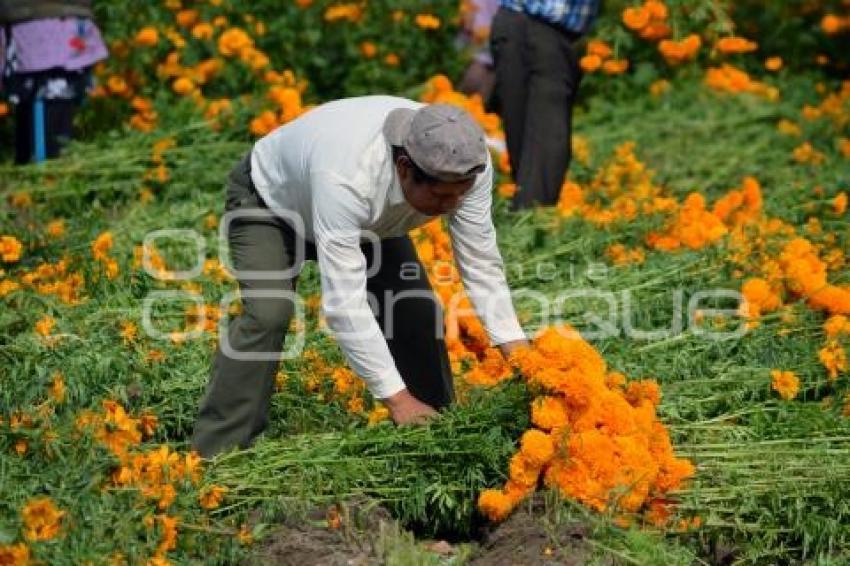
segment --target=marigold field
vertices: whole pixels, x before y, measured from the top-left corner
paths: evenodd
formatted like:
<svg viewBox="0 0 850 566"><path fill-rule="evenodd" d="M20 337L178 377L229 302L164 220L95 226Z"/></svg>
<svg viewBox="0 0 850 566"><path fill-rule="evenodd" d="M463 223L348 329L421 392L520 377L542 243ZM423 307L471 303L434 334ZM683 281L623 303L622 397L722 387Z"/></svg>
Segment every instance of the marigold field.
<svg viewBox="0 0 850 566"><path fill-rule="evenodd" d="M111 57L95 69L95 89L78 116L77 138L58 159L40 165L12 166L12 109L0 102L0 538L0 564L196 564L319 563L462 564L539 563L640 564L850 564L850 296L850 3L846 0L611 0L587 39L577 45L584 75L574 121L573 162L556 207L515 212L500 120L480 100L454 90L471 52L455 41L468 5L454 0L336 3L326 0L162 0L94 2ZM317 268L309 262L298 284L306 317L292 324L304 337L304 352L281 362L267 431L254 446L203 463L188 445L220 327L241 308L226 296L237 288L220 254L219 227L226 174L254 140L326 100L369 93L385 93L464 106L486 130L498 168L494 187L494 219L517 312L533 344L506 359L492 346L463 293L446 229L437 220L411 234L444 308L458 404L428 426L397 428L350 369L321 318ZM475 30L472 46L486 40L486 30Z"/></svg>

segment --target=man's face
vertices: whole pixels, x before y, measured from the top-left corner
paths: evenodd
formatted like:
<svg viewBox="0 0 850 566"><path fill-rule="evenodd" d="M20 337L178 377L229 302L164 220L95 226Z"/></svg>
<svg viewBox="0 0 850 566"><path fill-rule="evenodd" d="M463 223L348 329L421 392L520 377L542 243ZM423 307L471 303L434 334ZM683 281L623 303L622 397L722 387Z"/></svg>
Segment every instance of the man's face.
<svg viewBox="0 0 850 566"><path fill-rule="evenodd" d="M413 172L413 165L407 156L400 156L396 163L397 171L404 196L410 205L419 212L431 216L437 216L447 214L455 210L459 205L462 198L473 186L475 178L455 183L441 182L434 184L416 182Z"/></svg>

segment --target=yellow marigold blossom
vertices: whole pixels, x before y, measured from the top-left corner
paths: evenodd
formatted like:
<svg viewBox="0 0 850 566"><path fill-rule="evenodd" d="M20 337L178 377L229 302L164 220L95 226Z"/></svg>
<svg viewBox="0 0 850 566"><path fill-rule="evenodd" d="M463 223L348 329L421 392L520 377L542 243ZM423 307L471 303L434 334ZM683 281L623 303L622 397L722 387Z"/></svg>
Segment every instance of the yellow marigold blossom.
<svg viewBox="0 0 850 566"><path fill-rule="evenodd" d="M5 279L0 281L0 298L1 298L19 289L20 289L20 284L14 281Z"/></svg>
<svg viewBox="0 0 850 566"><path fill-rule="evenodd" d="M91 247L93 258L99 261L105 261L108 257L108 253L113 245L113 237L110 231L106 231L97 236L97 238L92 242Z"/></svg>
<svg viewBox="0 0 850 566"><path fill-rule="evenodd" d="M670 90L671 86L670 82L664 79L660 79L653 82L650 86L650 94L656 97L660 96Z"/></svg>
<svg viewBox="0 0 850 566"><path fill-rule="evenodd" d="M202 22L194 25L191 30L191 34L194 38L202 41L212 39L214 33L214 29L212 25L206 22Z"/></svg>
<svg viewBox="0 0 850 566"><path fill-rule="evenodd" d="M28 501L21 511L24 529L24 537L30 541L44 541L54 539L59 534L61 519L67 512L60 511L49 497L37 497Z"/></svg>
<svg viewBox="0 0 850 566"><path fill-rule="evenodd" d="M150 26L140 29L134 38L134 43L139 46L151 47L157 45L159 38L157 28Z"/></svg>
<svg viewBox="0 0 850 566"><path fill-rule="evenodd" d="M795 161L801 164L805 164L820 165L826 161L826 155L814 148L810 142L807 141L802 144L793 150L792 155Z"/></svg>
<svg viewBox="0 0 850 566"><path fill-rule="evenodd" d="M361 5L353 3L346 4L338 4L330 6L324 11L324 20L328 22L333 22L341 20L347 20L356 23L362 18L363 12Z"/></svg>
<svg viewBox="0 0 850 566"><path fill-rule="evenodd" d="M195 86L191 79L184 77L180 77L174 81L172 87L175 93L179 95L184 96L191 94L194 90Z"/></svg>
<svg viewBox="0 0 850 566"><path fill-rule="evenodd" d="M588 73L592 73L600 69L603 63L602 59L599 55L593 54L589 54L584 56L580 60L580 66L582 70Z"/></svg>
<svg viewBox="0 0 850 566"><path fill-rule="evenodd" d="M65 399L66 389L63 375L59 372L56 372L51 383L49 390L49 396L58 403L63 403Z"/></svg>
<svg viewBox="0 0 850 566"><path fill-rule="evenodd" d="M15 452L20 456L24 456L28 449L28 443L26 439L20 439L15 442L14 448Z"/></svg>
<svg viewBox="0 0 850 566"><path fill-rule="evenodd" d="M605 74L612 75L624 74L629 69L629 61L626 59L610 59L603 62L602 69Z"/></svg>
<svg viewBox="0 0 850 566"><path fill-rule="evenodd" d="M377 405L367 416L367 421L368 425L374 425L385 420L389 419L390 415L389 409L383 405Z"/></svg>
<svg viewBox="0 0 850 566"><path fill-rule="evenodd" d="M659 43L658 50L669 65L677 65L695 58L699 51L702 45L701 37L695 34L691 34L686 38L680 41L664 40Z"/></svg>
<svg viewBox="0 0 850 566"><path fill-rule="evenodd" d="M46 227L46 231L49 236L53 238L58 238L64 235L65 231L65 223L63 219L57 219L48 223Z"/></svg>
<svg viewBox="0 0 850 566"><path fill-rule="evenodd" d="M845 192L841 192L832 200L833 210L837 215L842 215L846 212L848 203L848 194Z"/></svg>
<svg viewBox="0 0 850 566"><path fill-rule="evenodd" d="M228 491L228 488L216 485L214 485L201 492L199 496L199 504L205 509L213 509L219 507L224 498L225 493Z"/></svg>
<svg viewBox="0 0 850 566"><path fill-rule="evenodd" d="M607 42L596 39L588 41L586 52L589 55L595 55L603 60L611 57L613 52L612 48Z"/></svg>
<svg viewBox="0 0 850 566"><path fill-rule="evenodd" d="M842 18L830 13L823 16L821 23L821 28L826 35L835 35L843 31L850 24Z"/></svg>
<svg viewBox="0 0 850 566"><path fill-rule="evenodd" d="M777 72L783 68L784 64L782 57L778 56L773 56L766 59L764 63L765 69L771 72Z"/></svg>
<svg viewBox="0 0 850 566"><path fill-rule="evenodd" d="M819 351L818 356L822 364L827 370L829 379L833 381L837 379L838 375L847 371L848 367L847 354L845 348L835 340L829 340L826 346Z"/></svg>
<svg viewBox="0 0 850 566"><path fill-rule="evenodd" d="M219 52L226 57L233 57L241 54L244 50L253 48L254 44L253 39L241 28L234 27L226 30L219 36L218 43Z"/></svg>
<svg viewBox="0 0 850 566"><path fill-rule="evenodd" d="M741 37L732 36L719 39L715 44L715 49L724 54L733 54L746 53L754 51L758 48L758 44L754 42Z"/></svg>
<svg viewBox="0 0 850 566"><path fill-rule="evenodd" d="M10 197L10 202L14 207L21 208L26 208L32 206L33 201L31 195L26 191L20 191L13 193Z"/></svg>
<svg viewBox="0 0 850 566"><path fill-rule="evenodd" d="M35 327L35 332L42 336L46 337L51 334L52 330L56 323L55 319L48 315L46 315L36 322Z"/></svg>
<svg viewBox="0 0 850 566"><path fill-rule="evenodd" d="M197 21L199 17L198 11L193 9L184 9L176 13L175 16L176 23L181 27L188 28L193 26Z"/></svg>
<svg viewBox="0 0 850 566"><path fill-rule="evenodd" d="M850 319L843 315L834 315L827 319L823 326L824 331L827 336L831 338L836 338L845 334L850 336Z"/></svg>
<svg viewBox="0 0 850 566"><path fill-rule="evenodd" d="M400 65L400 57L395 53L388 53L384 58L384 63L389 66L394 67Z"/></svg>
<svg viewBox="0 0 850 566"><path fill-rule="evenodd" d="M792 121L785 119L781 119L777 124L777 128L780 133L791 136L798 137L802 135L802 130L800 126L796 123Z"/></svg>
<svg viewBox="0 0 850 566"><path fill-rule="evenodd" d="M845 158L850 159L850 139L844 138L839 139L839 150Z"/></svg>
<svg viewBox="0 0 850 566"><path fill-rule="evenodd" d="M784 371L776 369L771 371L772 384L771 386L773 390L780 394L783 399L788 400L794 399L797 395L799 391L800 385L799 379L794 372L788 371Z"/></svg>
<svg viewBox="0 0 850 566"><path fill-rule="evenodd" d="M553 440L548 434L536 429L528 429L522 436L520 442L521 447L520 452L531 464L538 467L548 463L555 453L555 446Z"/></svg>
<svg viewBox="0 0 850 566"><path fill-rule="evenodd" d="M9 114L9 106L8 104L4 102L0 102L0 118L4 117Z"/></svg>
<svg viewBox="0 0 850 566"><path fill-rule="evenodd" d="M648 25L650 21L651 15L650 11L644 6L632 6L625 9L622 14L622 20L624 25L631 30L638 31L642 29Z"/></svg>
<svg viewBox="0 0 850 566"><path fill-rule="evenodd" d="M23 246L19 240L13 236L3 235L5 236L0 236L0 259L6 263L12 263L16 262L20 259Z"/></svg>
<svg viewBox="0 0 850 566"><path fill-rule="evenodd" d="M359 48L361 55L365 58L370 59L376 56L377 52L377 46L372 42L368 41L364 41L360 44Z"/></svg>
<svg viewBox="0 0 850 566"><path fill-rule="evenodd" d="M17 543L10 545L0 545L0 564L11 566L28 566L32 561L29 547L24 543Z"/></svg>
<svg viewBox="0 0 850 566"><path fill-rule="evenodd" d="M434 30L439 28L441 24L440 19L432 14L425 13L417 14L414 20L415 24L422 29L429 30Z"/></svg>

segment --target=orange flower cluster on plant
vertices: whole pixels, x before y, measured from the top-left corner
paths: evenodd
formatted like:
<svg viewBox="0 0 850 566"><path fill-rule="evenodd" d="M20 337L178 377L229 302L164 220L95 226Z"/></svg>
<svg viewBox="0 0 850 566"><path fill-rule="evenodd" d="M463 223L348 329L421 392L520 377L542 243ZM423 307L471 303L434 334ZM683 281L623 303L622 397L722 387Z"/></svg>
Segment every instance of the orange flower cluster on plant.
<svg viewBox="0 0 850 566"><path fill-rule="evenodd" d="M800 386L800 380L794 372L775 369L771 371L771 388L775 391L785 400L792 400L797 396Z"/></svg>
<svg viewBox="0 0 850 566"><path fill-rule="evenodd" d="M519 350L511 356L511 362L525 377L531 387L539 392L531 407L532 422L536 428L529 429L522 437L519 451L511 458L508 481L502 489L485 490L479 497L478 506L491 520L499 521L505 518L520 501L536 489L541 479L546 486L556 488L563 497L574 499L598 511L639 512L682 484L696 472L690 461L675 457L668 432L656 415L656 407L660 400L660 388L651 380L627 382L622 374L607 371L605 362L596 350L569 327L547 329L535 339L533 347Z"/></svg>
<svg viewBox="0 0 850 566"><path fill-rule="evenodd" d="M669 14L667 6L659 0L647 0L641 5L626 8L622 14L622 21L625 26L644 40L651 41L659 41L668 38L672 32L667 22Z"/></svg>
<svg viewBox="0 0 850 566"><path fill-rule="evenodd" d="M34 270L23 273L20 277L20 281L23 285L32 289L39 294L46 295L54 295L66 304L75 305L80 303L80 295L85 283L81 273L69 271L69 259L63 259L53 264L44 263L37 266Z"/></svg>
<svg viewBox="0 0 850 566"><path fill-rule="evenodd" d="M835 380L840 373L848 372L848 348L850 344L850 320L845 315L834 315L825 322L823 327L826 338L826 343L819 351L818 358L827 371L828 376L830 380Z"/></svg>
<svg viewBox="0 0 850 566"><path fill-rule="evenodd" d="M714 67L707 69L704 81L707 86L716 91L735 94L740 93L751 93L765 98L772 101L778 100L779 96L779 91L775 88L753 79L744 71L738 68L728 64L724 64L720 67Z"/></svg>
<svg viewBox="0 0 850 566"><path fill-rule="evenodd" d="M119 267L117 261L108 254L113 245L113 238L111 232L107 231L100 234L91 244L92 255L95 260L103 265L108 279L114 279L119 274Z"/></svg>
<svg viewBox="0 0 850 566"><path fill-rule="evenodd" d="M619 221L631 221L642 215L673 212L677 205L675 199L663 195L663 189L653 183L653 173L635 156L635 142L627 142L616 148L614 156L597 171L591 183L584 187L572 181L566 181L562 187L557 209L562 217L578 216L596 224L604 225Z"/></svg>
<svg viewBox="0 0 850 566"><path fill-rule="evenodd" d="M364 11L362 5L354 3L346 3L328 6L324 13L324 20L328 22L334 22L344 20L354 23L358 22L362 19Z"/></svg>
<svg viewBox="0 0 850 566"><path fill-rule="evenodd" d="M714 47L719 53L728 55L729 54L735 54L748 53L758 49L758 45L757 43L742 37L734 36L719 38L715 43Z"/></svg>
<svg viewBox="0 0 850 566"><path fill-rule="evenodd" d="M669 65L678 65L695 59L702 45L702 41L699 35L692 34L687 37L678 41L666 39L660 42L658 46L659 51Z"/></svg>
<svg viewBox="0 0 850 566"><path fill-rule="evenodd" d="M581 69L588 73L593 73L601 69L605 74L614 75L621 74L628 70L629 64L628 60L624 59L612 59L613 49L606 42L599 40L592 40L587 43L586 50L586 55L581 58L580 63Z"/></svg>

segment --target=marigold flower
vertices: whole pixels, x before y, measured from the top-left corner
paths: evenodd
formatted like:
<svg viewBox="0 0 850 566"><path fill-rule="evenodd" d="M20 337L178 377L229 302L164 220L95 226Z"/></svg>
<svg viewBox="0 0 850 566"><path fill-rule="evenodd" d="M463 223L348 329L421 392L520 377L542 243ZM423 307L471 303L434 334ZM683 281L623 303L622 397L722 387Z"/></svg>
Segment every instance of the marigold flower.
<svg viewBox="0 0 850 566"><path fill-rule="evenodd" d="M359 48L361 53L364 58L370 59L376 56L377 52L377 48L374 43L369 41L365 41L360 44Z"/></svg>
<svg viewBox="0 0 850 566"><path fill-rule="evenodd" d="M634 31L638 31L649 25L651 14L645 6L640 6L638 7L627 7L622 14L622 21L626 27Z"/></svg>
<svg viewBox="0 0 850 566"><path fill-rule="evenodd" d="M38 320L35 325L35 332L42 336L46 337L50 335L56 323L55 319L49 315L45 315L45 316Z"/></svg>
<svg viewBox="0 0 850 566"><path fill-rule="evenodd" d="M434 30L439 28L441 24L440 19L432 14L424 13L420 13L422 14L417 14L414 20L415 24L422 29L427 30Z"/></svg>
<svg viewBox="0 0 850 566"><path fill-rule="evenodd" d="M724 54L734 54L745 53L754 51L758 48L758 44L754 42L741 37L733 36L720 38L715 44L715 49Z"/></svg>
<svg viewBox="0 0 850 566"><path fill-rule="evenodd" d="M842 215L846 212L848 203L848 194L842 191L835 197L832 202L833 208L834 213L838 215Z"/></svg>
<svg viewBox="0 0 850 566"><path fill-rule="evenodd" d="M214 34L214 27L210 24L206 22L202 22L194 25L191 30L191 35L195 38L202 41L211 39Z"/></svg>
<svg viewBox="0 0 850 566"><path fill-rule="evenodd" d="M771 373L772 382L771 386L774 391L778 392L783 399L788 400L794 399L798 394L800 386L800 380L793 371L772 370Z"/></svg>
<svg viewBox="0 0 850 566"><path fill-rule="evenodd" d="M180 77L174 81L172 87L175 93L182 96L185 96L192 93L195 89L195 86L191 79L184 77Z"/></svg>
<svg viewBox="0 0 850 566"><path fill-rule="evenodd" d="M157 28L150 26L140 29L134 38L134 43L139 46L151 47L157 45L159 38Z"/></svg>
<svg viewBox="0 0 850 566"><path fill-rule="evenodd" d="M777 56L766 58L764 65L766 70L774 72L781 70L784 64L783 57Z"/></svg>
<svg viewBox="0 0 850 566"><path fill-rule="evenodd" d="M834 14L826 14L821 21L821 28L826 35L834 35L839 33L845 29L846 24L844 20Z"/></svg>
<svg viewBox="0 0 850 566"><path fill-rule="evenodd" d="M49 497L37 497L28 501L21 511L21 515L24 526L24 537L30 541L42 541L54 539L59 534L61 519L67 513L64 511L60 511Z"/></svg>
<svg viewBox="0 0 850 566"><path fill-rule="evenodd" d="M580 65L583 71L588 73L592 73L600 69L602 65L603 61L598 55L594 54L590 54L582 57L580 61Z"/></svg>
<svg viewBox="0 0 850 566"><path fill-rule="evenodd" d="M176 13L175 16L176 23L181 27L188 28L194 26L197 21L199 17L198 11L193 9L184 9Z"/></svg>
<svg viewBox="0 0 850 566"><path fill-rule="evenodd" d="M224 498L224 496L228 490L228 488L222 486L214 485L202 492L199 496L200 505L205 509L213 509L219 507Z"/></svg>
<svg viewBox="0 0 850 566"><path fill-rule="evenodd" d="M23 543L17 543L10 545L0 545L0 564L14 566L26 566L31 563L32 558L29 547Z"/></svg>
<svg viewBox="0 0 850 566"><path fill-rule="evenodd" d="M348 4L338 4L330 6L324 11L324 20L328 22L334 22L342 20L347 20L354 23L359 22L363 15L363 10L359 4L350 3Z"/></svg>
<svg viewBox="0 0 850 566"><path fill-rule="evenodd" d="M615 75L625 73L628 69L629 65L629 61L626 59L609 59L604 62L602 68L603 72L609 75Z"/></svg>
<svg viewBox="0 0 850 566"><path fill-rule="evenodd" d="M5 236L0 236L0 259L6 263L13 263L19 261L23 247L22 243L14 236L3 235Z"/></svg>
<svg viewBox="0 0 850 566"><path fill-rule="evenodd" d="M400 60L399 56L395 53L388 53L384 58L384 63L389 66L394 67L400 65Z"/></svg>
<svg viewBox="0 0 850 566"><path fill-rule="evenodd" d="M218 43L219 52L226 57L233 57L241 54L244 50L253 48L254 43L252 38L241 28L234 27L226 30L219 36Z"/></svg>
<svg viewBox="0 0 850 566"><path fill-rule="evenodd" d="M529 429L522 436L520 442L521 447L520 451L527 461L533 466L540 467L549 462L555 452L555 446L551 437L547 434L539 430L533 429Z"/></svg>
<svg viewBox="0 0 850 566"><path fill-rule="evenodd" d="M510 499L500 490L489 489L484 491L479 495L478 502L478 507L482 512L486 516L493 522L498 522L503 520L510 514L512 507Z"/></svg>

